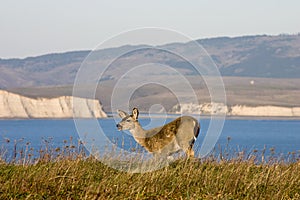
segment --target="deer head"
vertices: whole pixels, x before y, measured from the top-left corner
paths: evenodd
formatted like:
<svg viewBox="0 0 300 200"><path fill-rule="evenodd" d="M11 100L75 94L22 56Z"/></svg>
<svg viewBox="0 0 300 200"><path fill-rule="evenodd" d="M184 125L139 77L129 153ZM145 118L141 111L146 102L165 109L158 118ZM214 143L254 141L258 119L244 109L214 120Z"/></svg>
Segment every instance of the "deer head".
<svg viewBox="0 0 300 200"><path fill-rule="evenodd" d="M118 113L121 118L122 118L121 122L120 122L116 125L119 131L120 130L131 130L135 128L138 124L138 118L139 112L137 108L133 108L132 113L131 115L130 115L124 111L120 110L118 110Z"/></svg>

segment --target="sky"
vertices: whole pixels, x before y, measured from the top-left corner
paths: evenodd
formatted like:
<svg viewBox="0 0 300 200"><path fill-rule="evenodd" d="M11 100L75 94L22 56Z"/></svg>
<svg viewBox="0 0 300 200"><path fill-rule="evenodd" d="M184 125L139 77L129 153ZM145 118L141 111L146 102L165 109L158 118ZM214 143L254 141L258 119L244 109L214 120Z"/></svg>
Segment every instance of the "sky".
<svg viewBox="0 0 300 200"><path fill-rule="evenodd" d="M247 0L190 0L186 1L172 0L124 0L51 0L47 1L35 0L20 1L16 0L0 0L0 58L22 58L52 53L79 50L92 50L102 42L123 32L145 27L155 27L177 31L186 35L193 39L198 39L225 36L237 36L266 34L270 35L287 34L298 34L300 30L300 0ZM151 41L143 41L143 43L155 43L155 35ZM171 37L169 42L175 42Z"/></svg>

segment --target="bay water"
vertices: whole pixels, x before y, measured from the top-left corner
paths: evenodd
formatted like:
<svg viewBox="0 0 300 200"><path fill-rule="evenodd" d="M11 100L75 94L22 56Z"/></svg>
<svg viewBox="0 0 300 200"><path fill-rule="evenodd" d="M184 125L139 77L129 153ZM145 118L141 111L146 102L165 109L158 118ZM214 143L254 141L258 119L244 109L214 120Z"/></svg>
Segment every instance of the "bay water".
<svg viewBox="0 0 300 200"><path fill-rule="evenodd" d="M242 151L249 153L266 151L264 152L268 155L274 154L287 156L293 154L300 155L300 120L295 120L283 119L278 120L234 119L226 119L224 126L215 148L216 152L226 148L231 155ZM0 120L0 155L11 155L17 147L17 151L28 146L37 151L47 145L49 145L54 148L60 147L61 148L65 145L71 143L77 146L77 142L84 139L79 137L73 119L31 119L29 120ZM118 131L116 127L116 121L112 118L107 118L98 120L100 126L109 140L120 148L128 150L132 148L140 148L128 131ZM195 144L196 153L201 146L209 125L209 119L201 119L201 132ZM156 123L150 123L150 118L141 118L140 122L146 129L150 128ZM166 123L173 119L166 119ZM162 119L157 118L158 121L162 121Z"/></svg>

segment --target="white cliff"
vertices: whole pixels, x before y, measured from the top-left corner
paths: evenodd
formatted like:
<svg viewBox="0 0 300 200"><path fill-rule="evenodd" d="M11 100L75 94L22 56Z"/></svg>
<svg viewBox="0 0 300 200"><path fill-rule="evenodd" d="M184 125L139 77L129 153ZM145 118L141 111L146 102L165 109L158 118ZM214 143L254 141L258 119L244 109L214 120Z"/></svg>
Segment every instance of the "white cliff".
<svg viewBox="0 0 300 200"><path fill-rule="evenodd" d="M93 99L89 99L67 96L63 96L55 98L39 98L35 99L26 97L16 94L1 90L0 91L0 118L70 118L74 117L83 118L89 118L94 117L96 118L107 117L106 113L102 110L102 106L100 104L98 100Z"/></svg>
<svg viewBox="0 0 300 200"><path fill-rule="evenodd" d="M211 115L213 114L218 115L225 114L229 116L249 116L272 117L300 117L300 107L286 107L267 105L269 106L251 106L239 105L229 106L219 103L205 103L201 104L183 104L174 106L170 111L175 113L192 114L198 114Z"/></svg>
<svg viewBox="0 0 300 200"><path fill-rule="evenodd" d="M190 113L191 114L225 114L228 112L228 108L226 105L219 103L206 103L200 104L186 103L188 104L183 104L177 105L172 108L171 112L186 114Z"/></svg>
<svg viewBox="0 0 300 200"><path fill-rule="evenodd" d="M236 106L232 106L229 113L228 114L230 115L237 116L258 116L283 117L299 117L300 115L300 107L291 107L271 106L250 106L238 105L234 105Z"/></svg>

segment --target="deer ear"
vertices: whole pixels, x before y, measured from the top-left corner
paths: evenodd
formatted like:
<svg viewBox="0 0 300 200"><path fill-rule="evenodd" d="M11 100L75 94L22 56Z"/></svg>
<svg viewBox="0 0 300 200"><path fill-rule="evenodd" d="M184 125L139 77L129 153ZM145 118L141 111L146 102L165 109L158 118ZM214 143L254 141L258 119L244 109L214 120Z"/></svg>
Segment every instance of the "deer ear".
<svg viewBox="0 0 300 200"><path fill-rule="evenodd" d="M132 112L132 116L136 121L138 118L139 112L137 108L133 108Z"/></svg>
<svg viewBox="0 0 300 200"><path fill-rule="evenodd" d="M128 116L130 115L125 112L126 111L118 110L117 110L117 111L119 115L122 119Z"/></svg>

